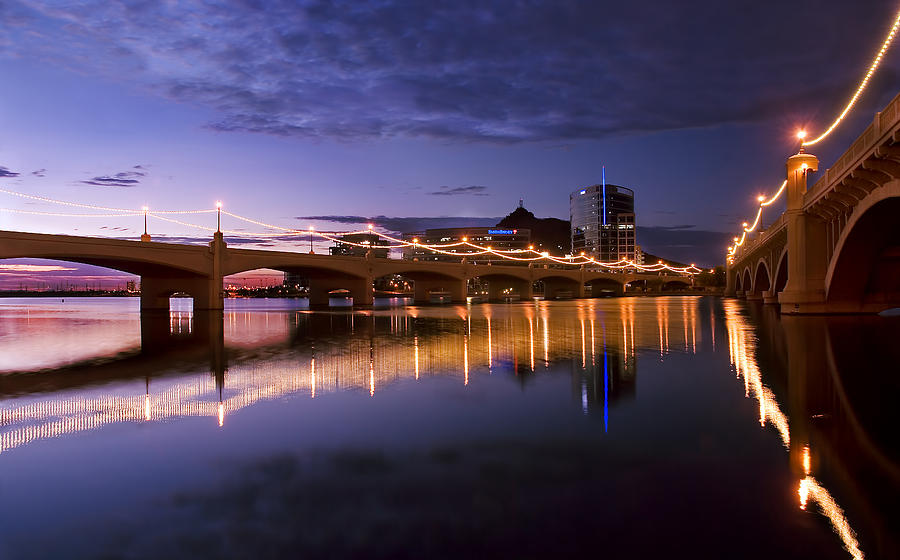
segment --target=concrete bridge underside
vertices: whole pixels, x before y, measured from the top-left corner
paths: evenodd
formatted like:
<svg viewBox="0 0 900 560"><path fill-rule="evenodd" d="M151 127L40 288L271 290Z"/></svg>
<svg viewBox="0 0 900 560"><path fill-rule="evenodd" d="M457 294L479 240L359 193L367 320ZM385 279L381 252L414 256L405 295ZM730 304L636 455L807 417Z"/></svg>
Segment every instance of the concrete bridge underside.
<svg viewBox="0 0 900 560"><path fill-rule="evenodd" d="M593 295L622 295L627 284L640 281L660 288L666 282L690 282L686 278L645 273L613 273L596 270L551 268L542 266L500 266L468 263L464 258L458 263L415 261L361 257L316 255L300 253L229 248L219 233L207 246L0 231L0 259L19 258L40 258L96 265L137 275L141 278L141 309L167 309L169 297L177 292L193 296L195 309L223 309L223 280L225 276L258 269L270 269L295 273L309 280L310 305L327 305L331 292L344 289L357 305L372 305L374 297L373 280L390 275L400 275L414 281L416 303L428 303L436 293L457 303L466 301L468 280L477 279L488 285L488 300L498 300L514 295L523 299L532 297L535 283L542 282L546 298L585 296L585 285L591 285Z"/></svg>

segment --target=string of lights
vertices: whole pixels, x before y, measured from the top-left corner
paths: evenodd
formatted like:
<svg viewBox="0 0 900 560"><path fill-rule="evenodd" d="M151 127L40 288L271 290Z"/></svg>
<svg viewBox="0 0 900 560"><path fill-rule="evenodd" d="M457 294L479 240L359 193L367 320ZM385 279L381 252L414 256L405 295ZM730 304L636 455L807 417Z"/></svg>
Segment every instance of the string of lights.
<svg viewBox="0 0 900 560"><path fill-rule="evenodd" d="M763 209L771 205L779 199L786 189L787 180L784 180L782 184L774 195L769 198L763 195L757 197L758 207L755 219L751 225L746 222L742 223L742 236L733 238L734 244L728 248L727 258L730 263L738 248L743 245L746 240L748 235L756 230L760 223Z"/></svg>
<svg viewBox="0 0 900 560"><path fill-rule="evenodd" d="M806 140L807 131L803 130L798 131L797 136L801 143L801 148L817 144L830 135L846 117L853 108L881 63L897 34L900 29L900 12L899 10L887 35L854 93L841 112L826 130L816 138ZM758 197L759 205L756 217L752 225L743 222L743 235L734 238L734 244L727 249L727 261L731 263L738 248L744 244L748 233L752 233L758 226L761 218L763 207L769 206L779 198L785 189L787 184L786 179L777 192L769 200L762 196Z"/></svg>
<svg viewBox="0 0 900 560"><path fill-rule="evenodd" d="M349 232L333 232L335 235L315 230L312 226L304 233L340 244L362 248L397 249L412 247L419 247L435 253L454 256L467 257L491 254L509 260L521 262L533 262L543 260L548 260L558 264L575 266L592 265L615 269L633 268L644 271L658 271L667 270L680 273L696 273L701 271L692 265L687 267L673 267L660 263L649 265L642 265L624 259L613 263L606 263L584 256L556 257L544 252L537 251L532 248L526 249L500 250L475 244L464 237L462 241L439 244L431 244L421 243L417 238L410 241L388 235L374 230L374 226L370 224L367 229ZM294 235L300 235L300 230L280 226L264 222L223 210L222 214L259 226L282 231ZM350 241L345 237L356 234L372 234L393 243L375 246L370 243ZM466 252L448 251L448 248L465 246L475 250ZM531 257L520 257L515 254L531 254L536 255Z"/></svg>
<svg viewBox="0 0 900 560"><path fill-rule="evenodd" d="M144 214L144 209L135 209L108 207L61 200L9 190L0 187L0 193L18 197L47 203L88 209L101 210L111 212L118 212L128 214ZM202 209L200 210L154 210L153 214L191 214L212 213L218 211L215 209Z"/></svg>
<svg viewBox="0 0 900 560"><path fill-rule="evenodd" d="M811 140L802 141L802 146L810 146L819 142L828 136L841 122L851 110L863 92L871 78L879 66L886 53L893 41L900 27L900 12L898 13L891 28L880 49L871 63L867 71L852 97L839 115L831 125L819 136Z"/></svg>
<svg viewBox="0 0 900 560"><path fill-rule="evenodd" d="M693 265L685 267L673 267L661 262L649 265L640 264L624 259L614 262L602 262L583 254L576 256L569 255L561 257L538 251L531 246L527 249L496 249L491 246L482 246L474 243L465 238L457 242L437 244L420 243L417 238L411 241L391 236L374 230L374 226L370 224L367 229L347 232L333 232L317 231L311 225L307 231L279 226L223 210L219 202L214 210L150 210L146 207L139 210L107 207L53 199L4 189L0 189L3 193L48 203L115 212L111 214L85 214L9 209L0 210L24 214L80 218L149 216L163 221L208 232L220 231L226 235L240 237L273 238L312 236L338 244L367 248L389 249L420 248L434 253L464 258L492 255L505 260L531 263L541 261L570 266L594 266L614 270L629 269L646 272L656 272L669 271L682 274L695 274L701 271ZM218 212L239 220L266 228L276 232L252 232L214 228L173 218L171 214L197 214ZM359 234L371 234L390 243L383 245L375 245L370 242L355 242L347 237Z"/></svg>
<svg viewBox="0 0 900 560"><path fill-rule="evenodd" d="M51 212L31 210L26 210L7 208L0 208L0 212L14 213L18 214L35 215L59 217L99 218L141 216L142 212L128 213L107 213L103 214L65 213Z"/></svg>

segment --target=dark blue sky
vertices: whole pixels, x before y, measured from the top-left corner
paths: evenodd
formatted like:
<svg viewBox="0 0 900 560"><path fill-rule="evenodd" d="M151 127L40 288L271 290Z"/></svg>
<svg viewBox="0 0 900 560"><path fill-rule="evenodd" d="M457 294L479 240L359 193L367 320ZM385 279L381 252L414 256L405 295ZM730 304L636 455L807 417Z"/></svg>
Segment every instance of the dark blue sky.
<svg viewBox="0 0 900 560"><path fill-rule="evenodd" d="M603 164L609 181L635 189L639 225L654 229L644 241L650 251L665 252L663 240L680 247L674 257L712 264L722 237L697 232L733 232L754 213L756 195L774 190L783 178L785 158L797 149L792 133L801 125L814 132L826 127L853 92L900 6L894 1L602 1L296 2L258 1L212 2L0 1L0 187L52 197L119 207L208 208L220 198L231 211L288 227L307 227L305 216L496 217L512 211L521 197L536 215L568 218L568 193L599 180ZM826 169L900 88L900 57L892 51L850 119L815 152ZM113 235L139 235L141 219L77 220L0 214L0 228ZM1 195L0 208L43 209L48 207ZM157 233L202 235L191 228L156 223Z"/></svg>

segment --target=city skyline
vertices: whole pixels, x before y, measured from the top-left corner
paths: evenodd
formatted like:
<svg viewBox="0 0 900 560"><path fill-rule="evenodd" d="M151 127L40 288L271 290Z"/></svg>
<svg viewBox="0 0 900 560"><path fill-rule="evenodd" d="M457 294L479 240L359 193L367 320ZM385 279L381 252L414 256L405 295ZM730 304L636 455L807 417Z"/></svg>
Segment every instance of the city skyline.
<svg viewBox="0 0 900 560"><path fill-rule="evenodd" d="M363 217L386 229L400 218L412 221L456 216L490 221L511 211L520 197L540 217L568 218L568 192L598 182L604 165L608 181L635 188L639 244L668 258L679 258L655 247L665 239L709 265L709 240L732 234L754 213L756 195L773 192L783 178L784 158L797 149L793 134L799 126L822 131L851 94L893 18L895 6L887 1L867 5L864 18L839 1L732 5L729 13L710 1L677 7L629 6L472 6L456 3L441 7L385 2L340 7L325 3L171 7L152 5L128 7L90 2L60 7L47 3L7 3L0 12L0 70L11 79L0 93L0 122L5 133L0 148L0 188L54 198L120 207L209 208L219 199L232 211L286 227L348 226ZM890 54L853 114L816 153L827 168L900 87L895 55ZM1 229L134 237L142 233L140 217L99 222L3 213ZM150 229L177 238L204 237L205 232L157 222ZM1 208L24 210L46 207L2 194Z"/></svg>

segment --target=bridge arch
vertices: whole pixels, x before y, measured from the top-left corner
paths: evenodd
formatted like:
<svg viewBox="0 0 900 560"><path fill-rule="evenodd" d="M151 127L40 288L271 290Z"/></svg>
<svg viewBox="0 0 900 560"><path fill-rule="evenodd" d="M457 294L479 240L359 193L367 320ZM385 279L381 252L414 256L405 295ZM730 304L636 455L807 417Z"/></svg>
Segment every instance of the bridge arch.
<svg viewBox="0 0 900 560"><path fill-rule="evenodd" d="M749 266L746 266L742 274L742 279L741 283L743 287L744 294L745 296L752 293L752 277L751 272Z"/></svg>
<svg viewBox="0 0 900 560"><path fill-rule="evenodd" d="M691 287L691 283L690 279L686 278L678 278L676 279L670 279L663 282L661 286L662 291L679 290L689 289Z"/></svg>
<svg viewBox="0 0 900 560"><path fill-rule="evenodd" d="M566 298L564 297L575 298L583 297L583 285L580 279L573 278L571 275L555 274L549 273L536 279L537 282L542 282L544 289L544 298L549 299Z"/></svg>
<svg viewBox="0 0 900 560"><path fill-rule="evenodd" d="M113 257L108 255L96 254L86 251L80 254L76 252L70 253L56 250L36 251L10 251L5 248L0 251L0 260L19 258L40 259L96 266L139 276L150 275L164 275L178 277L201 277L206 275L200 270L187 264L175 264L149 259L143 259L139 256L122 255Z"/></svg>
<svg viewBox="0 0 900 560"><path fill-rule="evenodd" d="M609 276L591 279L586 282L591 288L591 297L617 296L624 295L626 281L625 277L619 279Z"/></svg>
<svg viewBox="0 0 900 560"><path fill-rule="evenodd" d="M391 268L390 274L395 274L412 281L413 285L414 299L416 303L428 303L437 297L442 301L446 298L458 303L466 301L467 293L467 280L464 275L454 273L446 271L427 271L410 267L404 268L400 266Z"/></svg>
<svg viewBox="0 0 900 560"><path fill-rule="evenodd" d="M531 299L533 296L533 282L527 268L520 274L508 271L500 272L495 272L483 270L478 270L479 274L475 278L487 282L488 299L492 301L497 301L516 296L520 299Z"/></svg>
<svg viewBox="0 0 900 560"><path fill-rule="evenodd" d="M900 180L894 180L873 192L858 204L851 215L838 240L825 277L826 302L842 311L876 311L900 305L900 228L897 224L897 217L900 213Z"/></svg>
<svg viewBox="0 0 900 560"><path fill-rule="evenodd" d="M753 279L752 292L757 295L761 294L770 290L771 286L771 276L768 264L765 259L760 259L757 264Z"/></svg>
<svg viewBox="0 0 900 560"><path fill-rule="evenodd" d="M787 247L785 246L780 255L776 267L774 277L772 293L776 295L784 290L787 284L787 260L788 258Z"/></svg>

